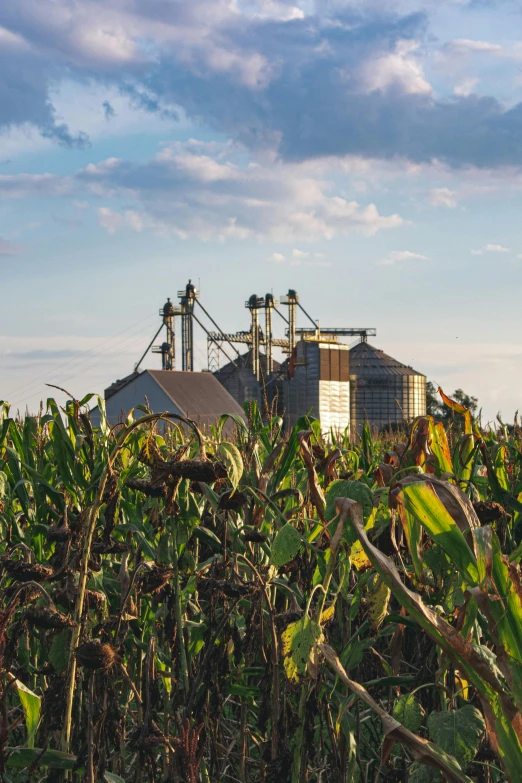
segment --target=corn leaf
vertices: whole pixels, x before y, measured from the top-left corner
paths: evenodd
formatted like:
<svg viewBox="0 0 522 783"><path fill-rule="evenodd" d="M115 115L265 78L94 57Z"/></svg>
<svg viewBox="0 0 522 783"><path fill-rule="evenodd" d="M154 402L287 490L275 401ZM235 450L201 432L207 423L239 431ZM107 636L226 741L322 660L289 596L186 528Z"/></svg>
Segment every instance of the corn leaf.
<svg viewBox="0 0 522 783"><path fill-rule="evenodd" d="M14 685L24 712L27 734L26 748L33 748L36 733L40 717L41 698L27 687L19 680L15 680Z"/></svg>
<svg viewBox="0 0 522 783"><path fill-rule="evenodd" d="M244 467L242 458L238 448L233 443L224 442L219 444L217 451L226 468L229 480L234 491L236 489L243 474Z"/></svg>
<svg viewBox="0 0 522 783"><path fill-rule="evenodd" d="M406 510L416 517L431 535L434 541L444 549L463 577L472 586L476 586L478 579L478 571L475 557L458 526L444 504L436 494L432 484L428 480L409 483L401 483L401 491L396 495L396 499L404 504Z"/></svg>
<svg viewBox="0 0 522 783"><path fill-rule="evenodd" d="M381 719L385 740L383 750L383 761L387 760L396 742L400 742L406 746L411 753L414 759L441 771L447 780L453 783L471 783L471 779L463 773L461 768L456 759L449 755L444 750L413 733L378 705L363 686L351 680L347 675L339 659L331 647L325 644L320 644L319 648L334 671L349 688L354 693L377 713Z"/></svg>
<svg viewBox="0 0 522 783"><path fill-rule="evenodd" d="M54 750L47 749L33 748L8 747L4 750L8 756L6 764L10 767L21 769L30 767L37 763L39 767L48 767L52 769L65 770L71 770L75 768L77 759L74 755Z"/></svg>

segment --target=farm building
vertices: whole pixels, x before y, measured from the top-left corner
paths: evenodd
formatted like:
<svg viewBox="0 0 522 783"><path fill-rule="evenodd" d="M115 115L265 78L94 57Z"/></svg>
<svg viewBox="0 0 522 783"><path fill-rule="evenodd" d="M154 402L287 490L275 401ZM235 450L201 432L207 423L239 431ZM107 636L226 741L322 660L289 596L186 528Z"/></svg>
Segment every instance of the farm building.
<svg viewBox="0 0 522 783"><path fill-rule="evenodd" d="M352 432L359 431L365 421L378 429L395 426L405 421L409 421L426 413L426 377L367 343L363 341L351 348L350 352L351 420Z"/></svg>
<svg viewBox="0 0 522 783"><path fill-rule="evenodd" d="M264 406L263 384L269 407L277 393L281 394L281 385L278 381L281 369L280 362L272 360L272 373L267 373L267 363L265 354L260 353L260 373L264 383L258 381L253 371L252 351L248 351L236 359L235 363L230 362L215 372L214 376L240 405L248 401L255 400L262 410Z"/></svg>
<svg viewBox="0 0 522 783"><path fill-rule="evenodd" d="M159 312L162 323L132 373L125 378L112 384L105 392L107 414L111 424L122 421L130 409L146 402L153 412L168 411L188 416L202 425L212 424L224 413L234 413L244 416L242 404L256 400L263 415L267 409L284 417L285 428L290 430L300 416L310 414L319 420L324 433L360 432L364 421L378 429L396 426L426 413L426 377L369 344L367 339L376 335L376 329L365 327L342 327L326 328L313 320L300 302L297 292L292 288L278 302L271 293L262 297L252 294L245 303L252 320L248 331L226 332L221 329L200 300L200 293L190 281L178 294L180 305L175 307L169 298ZM194 372L194 322L207 334L207 372ZM162 370L137 371L150 349L162 355ZM176 349L175 320L181 320L181 372L175 370ZM283 320L284 337L274 334L274 318L280 325ZM166 340L157 347L152 344L164 328ZM298 312L307 318L308 326L297 327ZM274 349L279 349L286 357L281 363L274 359ZM351 347L341 339L355 337L361 341ZM99 423L99 410L92 411L93 423ZM287 308L287 316L280 311L280 304ZM220 357L228 361L220 368ZM264 329L260 323L264 314Z"/></svg>
<svg viewBox="0 0 522 783"><path fill-rule="evenodd" d="M350 424L350 414L349 349L347 345L332 341L307 338L298 341L287 367L287 377L284 383L284 415L286 428L291 429L299 417L309 413L321 422L321 428L326 434L332 430L337 433L342 433Z"/></svg>
<svg viewBox="0 0 522 783"><path fill-rule="evenodd" d="M203 428L216 423L222 413L244 415L243 410L233 398L212 374L207 372L191 372L159 370L145 370L141 372L135 372L123 379L115 382L105 390L106 411L109 424L113 425L125 421L129 411L139 405L147 404L153 413L168 412L189 417ZM98 426L100 421L100 413L97 407L91 411L91 420L94 426ZM135 411L135 416L143 415L142 411Z"/></svg>

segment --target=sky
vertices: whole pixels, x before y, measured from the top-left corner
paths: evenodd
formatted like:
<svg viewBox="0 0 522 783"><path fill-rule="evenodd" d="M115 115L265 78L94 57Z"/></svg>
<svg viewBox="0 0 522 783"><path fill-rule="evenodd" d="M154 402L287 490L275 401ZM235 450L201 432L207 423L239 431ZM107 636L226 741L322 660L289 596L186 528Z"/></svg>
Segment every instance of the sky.
<svg viewBox="0 0 522 783"><path fill-rule="evenodd" d="M252 293L281 295L294 287L307 311L325 327L376 327L373 343L452 393L457 387L479 398L484 420L511 419L522 403L522 7L518 0L90 0L4 0L0 5L0 395L17 409L35 411L46 396L65 397L45 384L56 384L80 399L130 372L160 325L158 310L192 278L200 288L201 301L223 329L234 332L250 327L245 302ZM196 325L196 368L207 367L205 336ZM151 354L141 366L159 368L161 357ZM276 318L278 336L283 336L283 321Z"/></svg>

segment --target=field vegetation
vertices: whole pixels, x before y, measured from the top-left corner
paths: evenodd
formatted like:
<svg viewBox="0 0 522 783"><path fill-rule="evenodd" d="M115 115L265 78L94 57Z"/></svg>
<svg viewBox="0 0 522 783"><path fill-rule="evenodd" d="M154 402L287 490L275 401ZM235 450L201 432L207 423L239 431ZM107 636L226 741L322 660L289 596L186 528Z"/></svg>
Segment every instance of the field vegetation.
<svg viewBox="0 0 522 783"><path fill-rule="evenodd" d="M60 408L52 398L38 416L11 417L7 403L0 407L0 779L9 783L49 781L134 781L313 783L522 781L522 470L522 432L516 427L480 430L466 405L444 397L447 427L431 415L416 420L404 435L372 434L366 425L358 439L321 436L318 421L305 417L283 437L281 418L263 418L254 404L247 407L245 419L224 416L216 427L203 434L195 423L171 414L155 415L143 410L111 430L103 414L100 429L90 426L87 397Z"/></svg>

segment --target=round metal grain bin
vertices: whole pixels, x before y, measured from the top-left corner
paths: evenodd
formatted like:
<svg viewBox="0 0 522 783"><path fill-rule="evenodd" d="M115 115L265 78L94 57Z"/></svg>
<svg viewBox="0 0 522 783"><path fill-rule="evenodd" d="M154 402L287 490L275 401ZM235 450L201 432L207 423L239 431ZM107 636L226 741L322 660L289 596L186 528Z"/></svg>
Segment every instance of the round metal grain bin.
<svg viewBox="0 0 522 783"><path fill-rule="evenodd" d="M264 409L264 394L262 385L257 379L252 370L252 351L248 352L237 358L235 364L231 362L225 365L214 373L215 376L236 401L241 405L252 400L256 401L260 409ZM273 361L274 372L270 375L267 374L265 354L260 355L261 374L265 384L265 391L268 405L271 406L276 395L282 395L282 390L275 380L281 366L277 361Z"/></svg>
<svg viewBox="0 0 522 783"><path fill-rule="evenodd" d="M365 420L373 427L380 429L397 426L426 413L426 377L365 342L361 342L350 349L350 387L352 432L359 432Z"/></svg>

